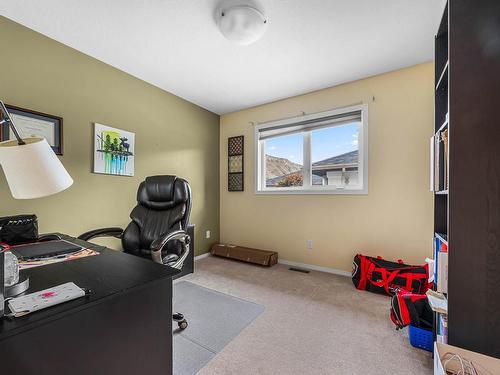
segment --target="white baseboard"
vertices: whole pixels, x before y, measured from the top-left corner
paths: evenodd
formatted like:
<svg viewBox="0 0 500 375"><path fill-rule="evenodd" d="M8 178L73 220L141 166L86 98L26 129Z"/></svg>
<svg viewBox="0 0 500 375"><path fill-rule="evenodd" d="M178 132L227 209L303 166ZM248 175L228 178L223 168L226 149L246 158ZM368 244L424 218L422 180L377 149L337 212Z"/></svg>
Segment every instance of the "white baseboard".
<svg viewBox="0 0 500 375"><path fill-rule="evenodd" d="M325 267L314 265L303 263L295 262L283 259L278 259L278 263L285 265L311 270L322 272L339 275L342 276L350 277L352 276L351 272L346 271L332 268Z"/></svg>
<svg viewBox="0 0 500 375"><path fill-rule="evenodd" d="M207 257L211 255L210 252L209 252L202 254L194 257L194 261L197 261Z"/></svg>
<svg viewBox="0 0 500 375"><path fill-rule="evenodd" d="M351 272L346 271L332 268L325 267L309 264L291 261L283 259L278 259L278 263L285 265L290 266L316 271L328 273L343 276L350 277L352 276ZM210 252L208 252L194 257L194 260L197 261L207 257L211 256Z"/></svg>

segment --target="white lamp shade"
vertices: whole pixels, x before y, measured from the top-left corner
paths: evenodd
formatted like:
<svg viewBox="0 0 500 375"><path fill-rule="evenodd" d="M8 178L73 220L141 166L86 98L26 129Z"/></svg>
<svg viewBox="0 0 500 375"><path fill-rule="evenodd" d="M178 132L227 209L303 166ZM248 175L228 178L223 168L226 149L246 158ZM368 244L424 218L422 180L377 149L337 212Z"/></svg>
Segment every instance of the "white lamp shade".
<svg viewBox="0 0 500 375"><path fill-rule="evenodd" d="M27 144L19 146L16 140L0 142L0 164L3 170L13 197L17 199L30 199L48 196L59 192L66 189L72 185L73 180L64 167L47 142L44 138L28 138L23 140Z"/></svg>
<svg viewBox="0 0 500 375"><path fill-rule="evenodd" d="M221 32L227 39L237 44L243 45L247 45L252 43L259 39L265 33L267 22L263 14L256 9L248 6L235 6L225 10L219 15L218 25Z"/></svg>

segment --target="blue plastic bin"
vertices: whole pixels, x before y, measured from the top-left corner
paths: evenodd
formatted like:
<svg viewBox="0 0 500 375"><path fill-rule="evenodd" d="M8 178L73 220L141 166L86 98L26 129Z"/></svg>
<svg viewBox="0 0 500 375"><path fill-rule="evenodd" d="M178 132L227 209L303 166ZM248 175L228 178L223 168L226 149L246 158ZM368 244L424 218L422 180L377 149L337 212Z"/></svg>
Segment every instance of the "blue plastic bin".
<svg viewBox="0 0 500 375"><path fill-rule="evenodd" d="M432 330L428 330L416 327L409 325L409 336L410 342L412 346L418 348L431 352L433 351L433 335Z"/></svg>

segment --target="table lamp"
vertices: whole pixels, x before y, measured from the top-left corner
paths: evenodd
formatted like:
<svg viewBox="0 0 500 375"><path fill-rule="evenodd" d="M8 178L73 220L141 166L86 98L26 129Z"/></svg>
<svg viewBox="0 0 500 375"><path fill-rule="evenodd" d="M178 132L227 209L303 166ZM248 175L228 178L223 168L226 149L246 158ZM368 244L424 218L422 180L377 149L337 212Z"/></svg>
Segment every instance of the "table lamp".
<svg viewBox="0 0 500 375"><path fill-rule="evenodd" d="M11 118L3 102L0 100L0 111L2 115L2 120L0 120L0 126L8 123L16 139L0 142L0 164L3 170L11 192L12 196L17 199L30 199L48 196L64 190L72 185L73 181L69 174L44 138L28 138L22 139Z"/></svg>
<svg viewBox="0 0 500 375"><path fill-rule="evenodd" d="M28 199L39 198L55 194L66 189L72 185L73 180L66 170L45 139L35 137L22 139L3 102L0 100L0 127L6 124L10 127L16 139L0 142L0 165L3 170L12 195L16 199ZM4 251L0 247L0 318L3 314L5 285L4 280L4 266L5 256ZM24 280L23 289L27 288L30 280Z"/></svg>

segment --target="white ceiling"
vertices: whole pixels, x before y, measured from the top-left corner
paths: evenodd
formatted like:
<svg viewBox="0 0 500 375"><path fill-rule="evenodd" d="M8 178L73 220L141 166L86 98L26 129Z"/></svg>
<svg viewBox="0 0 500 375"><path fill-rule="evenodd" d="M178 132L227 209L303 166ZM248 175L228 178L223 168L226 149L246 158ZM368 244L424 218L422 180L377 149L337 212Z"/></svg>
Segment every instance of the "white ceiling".
<svg viewBox="0 0 500 375"><path fill-rule="evenodd" d="M445 0L260 0L259 6L268 18L267 32L262 39L249 46L233 45L220 34L214 21L216 9L222 5L220 0L0 0L0 14L52 38L218 114L226 113L432 60L434 47L433 41Z"/></svg>

